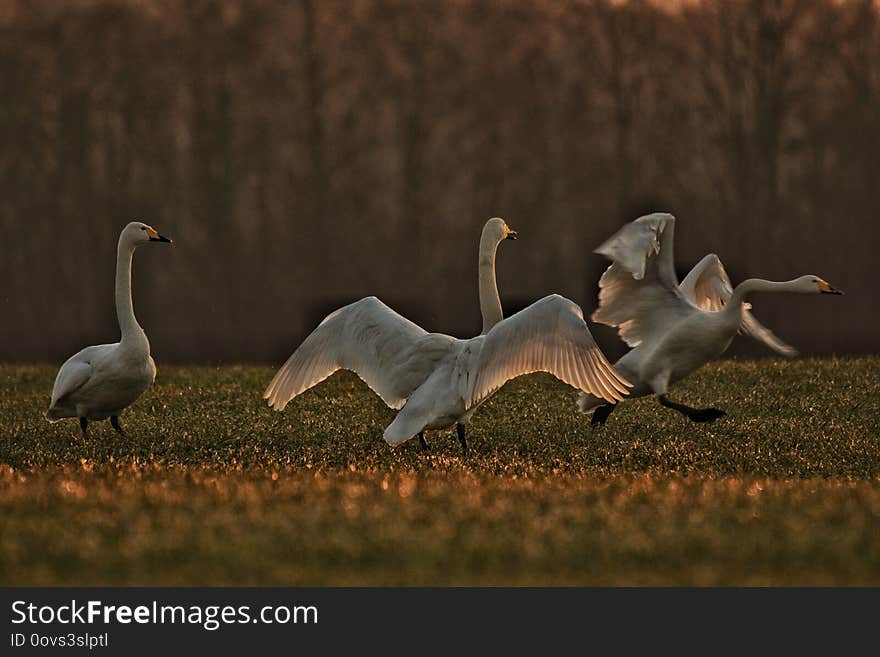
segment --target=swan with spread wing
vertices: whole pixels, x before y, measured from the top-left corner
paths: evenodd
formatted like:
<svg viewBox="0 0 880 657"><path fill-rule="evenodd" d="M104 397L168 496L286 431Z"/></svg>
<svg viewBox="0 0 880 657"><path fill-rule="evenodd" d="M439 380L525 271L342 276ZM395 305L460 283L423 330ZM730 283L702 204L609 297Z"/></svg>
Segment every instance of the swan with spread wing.
<svg viewBox="0 0 880 657"><path fill-rule="evenodd" d="M465 425L474 411L507 381L524 374L544 371L577 388L609 402L622 401L629 383L613 370L591 336L578 305L558 295L547 296L507 319L502 319L494 275L494 253L498 243L511 231L503 220L495 218L486 226L480 248L480 298L484 322L482 335L464 340L437 333L429 333L389 308L375 297L365 298L329 314L281 367L263 394L273 408L280 411L294 398L340 369L352 370L391 407L400 411L384 432L383 438L394 447L429 429L444 429L455 424L463 451L467 452Z"/></svg>
<svg viewBox="0 0 880 657"><path fill-rule="evenodd" d="M756 292L786 292L816 294L843 294L818 276L809 274L783 283L754 278L742 282L734 288L718 256L713 254L706 255L679 284L674 268L673 245L675 218L668 213L653 213L627 224L595 251L613 261L600 279L599 306L592 316L593 321L617 327L620 336L632 349L615 363L615 369L634 384L630 398L656 394L662 405L680 412L695 422L712 421L723 415L723 411L713 408L692 408L669 399L667 393L669 386L685 377L725 351L738 332L751 336L787 358L798 353L760 323L751 312L746 299ZM580 412L593 413L591 424L603 424L617 404L585 392L579 396L578 405Z"/></svg>

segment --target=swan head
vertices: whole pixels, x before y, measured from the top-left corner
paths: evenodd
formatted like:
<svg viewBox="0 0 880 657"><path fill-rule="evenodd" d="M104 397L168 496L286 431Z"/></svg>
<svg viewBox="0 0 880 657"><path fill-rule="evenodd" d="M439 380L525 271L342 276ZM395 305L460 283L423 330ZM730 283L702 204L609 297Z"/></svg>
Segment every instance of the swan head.
<svg viewBox="0 0 880 657"><path fill-rule="evenodd" d="M506 239L516 240L518 236L517 232L511 229L507 224L505 220L499 217L493 217L486 222L483 231L483 235L498 243Z"/></svg>
<svg viewBox="0 0 880 657"><path fill-rule="evenodd" d="M172 243L172 240L159 234L154 228L144 223L137 221L132 221L123 230L119 239L134 247L143 244L151 242L157 242Z"/></svg>
<svg viewBox="0 0 880 657"><path fill-rule="evenodd" d="M796 290L805 293L814 293L842 295L843 291L836 288L823 279L815 275L806 275L792 281L796 285Z"/></svg>

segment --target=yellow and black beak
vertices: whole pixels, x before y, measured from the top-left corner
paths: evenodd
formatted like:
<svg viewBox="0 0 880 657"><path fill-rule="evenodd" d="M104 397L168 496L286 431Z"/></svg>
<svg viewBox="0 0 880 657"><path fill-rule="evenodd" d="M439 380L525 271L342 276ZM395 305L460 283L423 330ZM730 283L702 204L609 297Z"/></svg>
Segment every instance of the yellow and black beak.
<svg viewBox="0 0 880 657"><path fill-rule="evenodd" d="M504 239L517 240L518 236L517 232L508 228L507 234Z"/></svg>
<svg viewBox="0 0 880 657"><path fill-rule="evenodd" d="M161 235L151 227L147 227L147 232L150 241L159 242L172 243L172 240L168 238Z"/></svg>
<svg viewBox="0 0 880 657"><path fill-rule="evenodd" d="M835 288L825 281L821 279L817 284L819 288L821 293L826 294L844 295L844 292L842 290Z"/></svg>

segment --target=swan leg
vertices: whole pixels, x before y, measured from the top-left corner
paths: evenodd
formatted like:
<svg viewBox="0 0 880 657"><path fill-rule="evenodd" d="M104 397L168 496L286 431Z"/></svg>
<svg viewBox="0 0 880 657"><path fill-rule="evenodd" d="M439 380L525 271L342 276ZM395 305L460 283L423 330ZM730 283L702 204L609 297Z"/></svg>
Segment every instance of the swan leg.
<svg viewBox="0 0 880 657"><path fill-rule="evenodd" d="M119 421L119 417L114 415L110 417L110 422L115 431L121 436L124 436L124 433Z"/></svg>
<svg viewBox="0 0 880 657"><path fill-rule="evenodd" d="M590 421L591 426L604 426L605 423L608 417L616 408L618 404L604 404L597 407L594 411Z"/></svg>
<svg viewBox="0 0 880 657"><path fill-rule="evenodd" d="M725 411L714 408L707 408L699 409L690 407L670 400L664 395L658 395L658 400L662 406L678 411L683 414L692 421L701 423L713 421L725 415Z"/></svg>
<svg viewBox="0 0 880 657"><path fill-rule="evenodd" d="M424 451L428 451L429 449L429 445L426 440L424 436L424 431L420 431L418 434L419 441L422 449Z"/></svg>
<svg viewBox="0 0 880 657"><path fill-rule="evenodd" d="M456 428L458 437L462 446L464 456L467 456L468 452L468 447L466 438L465 425L462 423L457 423Z"/></svg>
<svg viewBox="0 0 880 657"><path fill-rule="evenodd" d="M88 433L87 429L88 425L88 419L84 417L80 417L79 422L82 433L83 439L88 439Z"/></svg>

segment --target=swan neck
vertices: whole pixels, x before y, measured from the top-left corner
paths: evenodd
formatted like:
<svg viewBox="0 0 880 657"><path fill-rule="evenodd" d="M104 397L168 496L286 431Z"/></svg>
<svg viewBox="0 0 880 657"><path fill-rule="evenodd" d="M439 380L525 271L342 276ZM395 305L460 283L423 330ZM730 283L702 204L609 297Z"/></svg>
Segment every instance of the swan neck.
<svg viewBox="0 0 880 657"><path fill-rule="evenodd" d="M492 327L503 319L503 313L496 281L495 264L496 254L499 240L488 234L484 229L480 242L478 267L479 289L479 298L483 325L481 334L486 334Z"/></svg>
<svg viewBox="0 0 880 657"><path fill-rule="evenodd" d="M752 278L744 281L735 288L730 300L726 307L735 307L745 302L748 296L755 292L774 292L797 291L792 288L796 284L796 280L781 282L772 281L756 278Z"/></svg>
<svg viewBox="0 0 880 657"><path fill-rule="evenodd" d="M144 334L134 315L131 288L131 275L134 247L120 239L117 251L115 298L117 316L121 334L122 342L127 342Z"/></svg>

